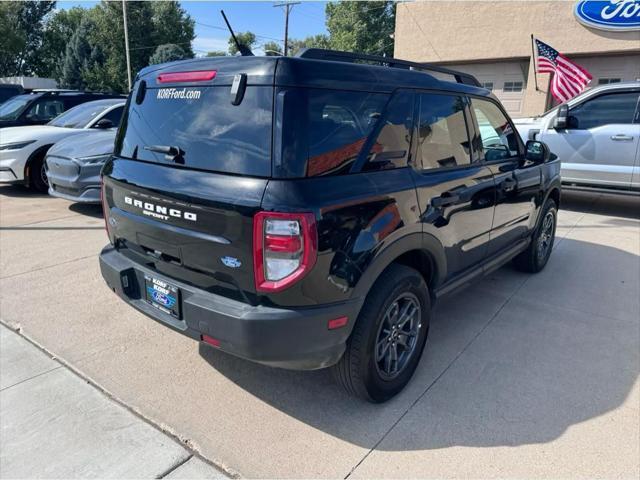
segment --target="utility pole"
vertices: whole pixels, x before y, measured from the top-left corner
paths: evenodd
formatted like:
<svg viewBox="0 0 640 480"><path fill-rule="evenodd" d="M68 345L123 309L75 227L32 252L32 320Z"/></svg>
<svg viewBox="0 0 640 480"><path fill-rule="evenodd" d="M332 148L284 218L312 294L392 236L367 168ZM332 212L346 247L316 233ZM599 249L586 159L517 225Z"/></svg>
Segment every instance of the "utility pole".
<svg viewBox="0 0 640 480"><path fill-rule="evenodd" d="M284 57L288 56L288 32L289 16L290 10L293 6L302 3L298 1L295 2L291 1L279 3L273 5L274 7L278 7L285 6L285 24L284 47Z"/></svg>
<svg viewBox="0 0 640 480"><path fill-rule="evenodd" d="M130 91L132 87L131 70L128 34L127 19L126 4L126 0L122 0L123 12L124 29L125 43L126 61L127 65L127 75L129 91Z"/></svg>

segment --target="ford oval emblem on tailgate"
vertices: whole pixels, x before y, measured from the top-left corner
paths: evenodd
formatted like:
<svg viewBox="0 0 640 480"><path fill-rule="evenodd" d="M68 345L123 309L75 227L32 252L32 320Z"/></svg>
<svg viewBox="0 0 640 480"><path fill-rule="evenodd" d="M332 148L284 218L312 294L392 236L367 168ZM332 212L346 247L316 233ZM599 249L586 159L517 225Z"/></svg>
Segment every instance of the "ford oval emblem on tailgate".
<svg viewBox="0 0 640 480"><path fill-rule="evenodd" d="M229 256L223 256L225 257L221 257L221 262L226 266L230 268L238 268L241 266L241 262L237 258Z"/></svg>

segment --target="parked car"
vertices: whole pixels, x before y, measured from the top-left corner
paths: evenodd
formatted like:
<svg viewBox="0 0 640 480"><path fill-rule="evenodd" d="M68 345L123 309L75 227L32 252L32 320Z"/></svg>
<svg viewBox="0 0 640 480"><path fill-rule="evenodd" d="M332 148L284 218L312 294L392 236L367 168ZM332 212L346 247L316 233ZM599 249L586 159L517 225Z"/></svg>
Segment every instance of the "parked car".
<svg viewBox="0 0 640 480"><path fill-rule="evenodd" d="M125 99L122 95L98 93L89 93L65 90L34 90L33 92L13 97L0 105L0 128L19 126L44 125L59 115L73 107L91 101L114 98Z"/></svg>
<svg viewBox="0 0 640 480"><path fill-rule="evenodd" d="M108 286L128 304L174 330L223 351L267 365L293 369L332 368L337 380L350 392L373 402L385 401L399 392L409 381L420 359L429 329L431 306L437 299L512 260L523 271L538 272L545 267L552 250L560 192L559 164L541 141L524 144L500 102L472 76L447 69L382 57L309 49L294 57L238 57L197 59L149 67L139 73L111 157L104 166L102 198L109 244L100 254L101 272ZM435 71L453 81L440 80L429 73Z"/></svg>
<svg viewBox="0 0 640 480"><path fill-rule="evenodd" d="M70 137L62 140L50 148L46 156L46 173L48 181L50 195L81 203L100 203L100 171L105 162L113 152L116 131L112 129L97 132L88 132Z"/></svg>
<svg viewBox="0 0 640 480"><path fill-rule="evenodd" d="M44 158L48 150L57 142L63 139L90 131L95 131L114 128L118 126L124 109L125 101L121 99L104 99L79 105L57 117L46 125L24 127L13 127L0 129L0 183L24 183L38 191L46 192L48 188Z"/></svg>
<svg viewBox="0 0 640 480"><path fill-rule="evenodd" d="M560 157L562 181L565 186L576 189L636 194L640 195L640 151L639 147L640 131L640 81L616 83L595 87L539 117L515 120L516 127L524 139L535 139L547 143L550 149Z"/></svg>
<svg viewBox="0 0 640 480"><path fill-rule="evenodd" d="M0 105L9 99L16 96L24 93L24 90L22 86L18 84L12 84L0 83Z"/></svg>

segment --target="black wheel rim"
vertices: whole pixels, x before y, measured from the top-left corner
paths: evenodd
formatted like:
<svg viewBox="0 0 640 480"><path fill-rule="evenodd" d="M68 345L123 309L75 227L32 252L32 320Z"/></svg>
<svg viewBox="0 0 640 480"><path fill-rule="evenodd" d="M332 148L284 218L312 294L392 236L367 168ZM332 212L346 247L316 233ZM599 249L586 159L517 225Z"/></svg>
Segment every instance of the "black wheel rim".
<svg viewBox="0 0 640 480"><path fill-rule="evenodd" d="M538 239L537 247L538 251L538 258L541 260L545 258L548 254L553 240L554 230L555 217L552 211L549 211L545 216L542 224L540 233Z"/></svg>
<svg viewBox="0 0 640 480"><path fill-rule="evenodd" d="M398 377L406 368L417 346L421 322L421 308L417 297L411 293L407 292L397 297L386 310L376 336L375 351L375 362L378 373L384 380L392 380Z"/></svg>

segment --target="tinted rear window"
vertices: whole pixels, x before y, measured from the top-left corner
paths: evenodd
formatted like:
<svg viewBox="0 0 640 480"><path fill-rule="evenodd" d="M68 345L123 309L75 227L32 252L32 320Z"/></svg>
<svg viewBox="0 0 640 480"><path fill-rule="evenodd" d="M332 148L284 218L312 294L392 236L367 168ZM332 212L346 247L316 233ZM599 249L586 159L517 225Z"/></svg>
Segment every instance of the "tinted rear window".
<svg viewBox="0 0 640 480"><path fill-rule="evenodd" d="M231 105L230 86L208 87L148 88L141 103L136 102L136 90L132 95L128 110L123 117L116 144L115 154L127 158L166 163L165 155L148 149L153 146L174 147L182 151L185 166L219 172L257 176L271 176L271 149L273 86L248 86L241 104L236 106Z"/></svg>

